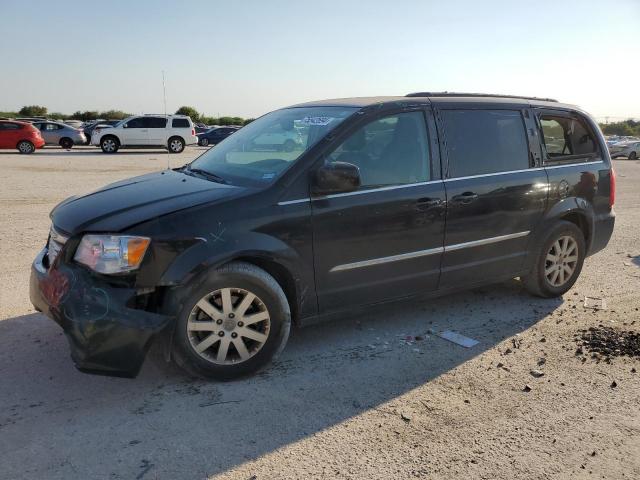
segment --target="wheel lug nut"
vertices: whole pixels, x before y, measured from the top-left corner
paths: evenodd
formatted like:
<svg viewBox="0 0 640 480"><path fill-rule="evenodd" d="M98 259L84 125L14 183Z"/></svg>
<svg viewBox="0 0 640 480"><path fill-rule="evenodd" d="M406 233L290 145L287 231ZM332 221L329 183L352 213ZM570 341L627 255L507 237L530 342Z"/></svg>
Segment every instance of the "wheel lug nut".
<svg viewBox="0 0 640 480"><path fill-rule="evenodd" d="M243 327L243 325L244 325L242 321L239 321L237 324L238 327Z"/></svg>
<svg viewBox="0 0 640 480"><path fill-rule="evenodd" d="M220 331L218 334L218 336L222 337L226 334L222 331Z"/></svg>
<svg viewBox="0 0 640 480"><path fill-rule="evenodd" d="M215 322L219 325L223 323L223 320L221 319L219 319Z"/></svg>
<svg viewBox="0 0 640 480"><path fill-rule="evenodd" d="M234 313L229 313L228 316L229 318L233 319L235 317Z"/></svg>
<svg viewBox="0 0 640 480"><path fill-rule="evenodd" d="M231 337L235 339L236 337L237 339L237 333L233 332L232 334L231 332Z"/></svg>

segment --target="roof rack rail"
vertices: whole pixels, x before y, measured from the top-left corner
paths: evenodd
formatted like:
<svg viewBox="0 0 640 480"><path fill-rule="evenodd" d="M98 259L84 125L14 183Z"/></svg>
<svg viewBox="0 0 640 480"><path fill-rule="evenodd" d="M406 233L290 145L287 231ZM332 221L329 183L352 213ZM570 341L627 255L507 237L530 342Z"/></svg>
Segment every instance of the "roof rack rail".
<svg viewBox="0 0 640 480"><path fill-rule="evenodd" d="M558 103L558 100L550 98L545 98L525 96L493 94L473 93L468 93L448 92L417 92L404 95L407 97L493 97L504 98L523 99L545 101Z"/></svg>

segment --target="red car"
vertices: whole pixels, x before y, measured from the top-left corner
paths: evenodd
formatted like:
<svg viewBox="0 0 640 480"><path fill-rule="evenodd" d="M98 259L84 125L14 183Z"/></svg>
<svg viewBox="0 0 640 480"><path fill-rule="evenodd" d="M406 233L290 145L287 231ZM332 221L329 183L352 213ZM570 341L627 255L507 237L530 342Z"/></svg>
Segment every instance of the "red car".
<svg viewBox="0 0 640 480"><path fill-rule="evenodd" d="M39 130L29 123L14 121L0 121L0 149L16 149L22 154L29 154L44 146L45 142Z"/></svg>

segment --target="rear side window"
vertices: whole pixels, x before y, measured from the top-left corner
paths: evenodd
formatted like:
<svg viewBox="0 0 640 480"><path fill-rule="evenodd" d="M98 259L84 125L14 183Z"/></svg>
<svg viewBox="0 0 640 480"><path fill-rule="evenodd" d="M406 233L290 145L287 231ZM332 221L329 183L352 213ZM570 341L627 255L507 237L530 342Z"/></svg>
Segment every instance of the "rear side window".
<svg viewBox="0 0 640 480"><path fill-rule="evenodd" d="M158 117L145 117L144 120L144 126L147 128L165 128L167 124L167 120L166 118Z"/></svg>
<svg viewBox="0 0 640 480"><path fill-rule="evenodd" d="M523 170L529 168L529 151L524 122L520 112L512 110L443 110L441 116L445 125L449 164L449 177L453 178L518 170Z"/></svg>
<svg viewBox="0 0 640 480"><path fill-rule="evenodd" d="M172 128L190 128L189 120L188 119L178 118L174 118L172 121Z"/></svg>
<svg viewBox="0 0 640 480"><path fill-rule="evenodd" d="M0 122L0 130L18 130L22 128L20 124L10 123L6 123Z"/></svg>
<svg viewBox="0 0 640 480"><path fill-rule="evenodd" d="M379 186L411 184L430 180L429 150L424 116L422 112L410 112L384 117L373 121L362 127L341 144L328 158L328 162L345 162L359 166L361 178L361 188L371 188Z"/></svg>
<svg viewBox="0 0 640 480"><path fill-rule="evenodd" d="M582 119L571 116L556 115L548 114L543 114L539 117L543 135L544 144L548 158L552 160L562 160L563 157L578 156L590 156L597 153L596 143L593 135Z"/></svg>

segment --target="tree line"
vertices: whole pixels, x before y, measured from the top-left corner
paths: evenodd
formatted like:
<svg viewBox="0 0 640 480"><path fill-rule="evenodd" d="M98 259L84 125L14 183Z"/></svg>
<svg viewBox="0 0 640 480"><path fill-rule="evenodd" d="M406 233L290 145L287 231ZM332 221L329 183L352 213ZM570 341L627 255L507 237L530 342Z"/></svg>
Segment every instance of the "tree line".
<svg viewBox="0 0 640 480"><path fill-rule="evenodd" d="M30 105L22 107L18 112L10 111L0 111L0 117L10 118L23 117L43 117L63 121L72 119L84 121L99 119L107 119L118 120L126 118L132 115L132 114L119 110L96 111L77 111L71 114L66 114L59 112L48 112L47 107L38 105ZM193 121L197 123L203 123L209 125L245 125L253 120L235 116L212 117L201 114L194 108L189 106L182 106L174 113L190 116Z"/></svg>
<svg viewBox="0 0 640 480"><path fill-rule="evenodd" d="M600 127L604 134L609 135L632 136L640 137L640 121L636 121L632 119L628 119L623 121L611 123L604 124L600 124Z"/></svg>

